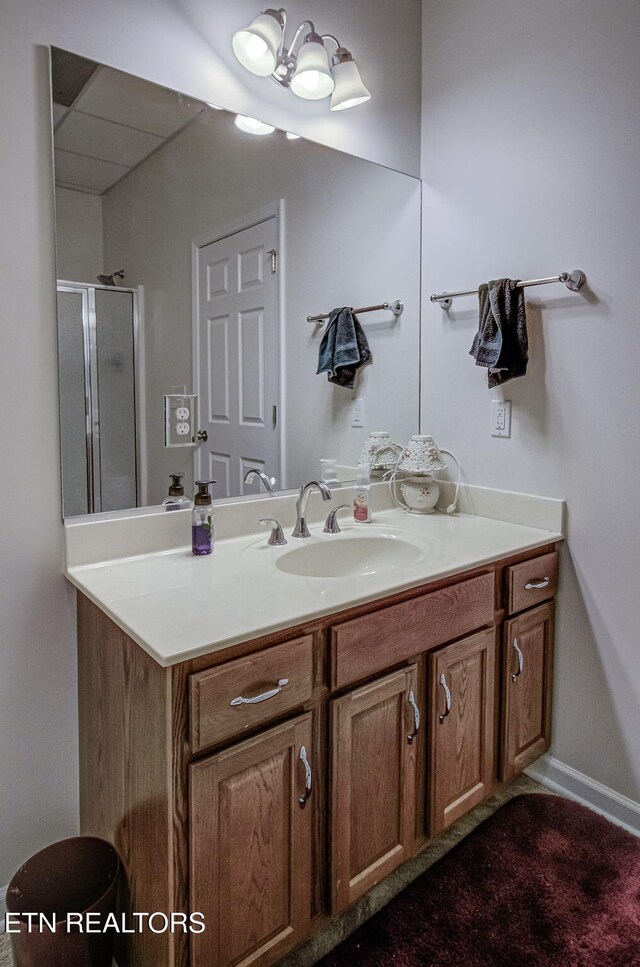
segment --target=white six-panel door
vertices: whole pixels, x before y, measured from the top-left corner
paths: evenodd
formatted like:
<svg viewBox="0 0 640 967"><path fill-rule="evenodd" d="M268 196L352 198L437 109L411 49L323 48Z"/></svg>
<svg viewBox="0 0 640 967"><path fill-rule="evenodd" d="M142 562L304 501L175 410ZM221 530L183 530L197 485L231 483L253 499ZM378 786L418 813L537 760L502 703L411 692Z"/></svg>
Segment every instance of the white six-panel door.
<svg viewBox="0 0 640 967"><path fill-rule="evenodd" d="M256 466L270 476L278 476L278 318L276 274L276 220L275 216L200 248L198 255L198 339L197 361L200 401L200 429L207 430L208 440L199 446L196 467L199 478L216 479L213 495L219 497L257 492L257 483L243 485L246 470Z"/></svg>

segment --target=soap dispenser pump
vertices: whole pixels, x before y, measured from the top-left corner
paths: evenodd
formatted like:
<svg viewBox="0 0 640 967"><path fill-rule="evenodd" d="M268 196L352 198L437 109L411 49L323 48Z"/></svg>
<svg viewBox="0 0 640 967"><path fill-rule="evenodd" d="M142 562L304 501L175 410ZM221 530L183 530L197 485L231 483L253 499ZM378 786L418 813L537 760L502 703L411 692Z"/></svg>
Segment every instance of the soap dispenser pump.
<svg viewBox="0 0 640 967"><path fill-rule="evenodd" d="M168 492L167 498L162 502L166 510L187 509L191 509L191 502L185 495L184 487L181 480L185 476L184 472L170 473L171 483Z"/></svg>
<svg viewBox="0 0 640 967"><path fill-rule="evenodd" d="M215 483L215 480L195 481L198 491L194 498L194 505L192 513L192 551L194 555L206 555L212 553L214 540L214 532L212 502L209 486Z"/></svg>

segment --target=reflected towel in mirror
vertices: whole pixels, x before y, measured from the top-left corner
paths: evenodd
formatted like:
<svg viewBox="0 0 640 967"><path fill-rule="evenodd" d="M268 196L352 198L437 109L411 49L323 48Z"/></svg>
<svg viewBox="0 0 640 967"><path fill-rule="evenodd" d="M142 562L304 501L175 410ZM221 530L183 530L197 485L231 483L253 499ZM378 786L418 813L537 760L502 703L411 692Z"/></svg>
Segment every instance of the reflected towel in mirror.
<svg viewBox="0 0 640 967"><path fill-rule="evenodd" d="M372 361L372 355L362 326L350 307L342 307L332 310L326 330L320 345L317 373L327 372L329 381L349 389L353 388L357 370Z"/></svg>

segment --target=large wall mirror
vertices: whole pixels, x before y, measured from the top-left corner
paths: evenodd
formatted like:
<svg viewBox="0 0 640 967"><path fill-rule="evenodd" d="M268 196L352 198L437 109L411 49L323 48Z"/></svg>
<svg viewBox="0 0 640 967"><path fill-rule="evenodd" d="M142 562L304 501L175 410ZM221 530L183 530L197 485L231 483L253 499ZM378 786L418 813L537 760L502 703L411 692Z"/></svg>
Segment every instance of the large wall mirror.
<svg viewBox="0 0 640 967"><path fill-rule="evenodd" d="M421 184L417 179L274 129L261 134L239 128L234 114L69 53L52 48L52 59L63 511L66 516L160 504L167 495L170 473L183 472L186 494L191 497L195 477L214 478L217 499L257 493L260 479L243 480L252 466L276 479L276 490L291 489L320 475L320 459L336 459L340 478L349 479L369 431L386 430L399 442L418 430L419 390ZM372 352L372 362L358 371L353 390L315 374L326 320L307 321L341 306L362 308L401 301L401 314L383 308L358 315Z"/></svg>

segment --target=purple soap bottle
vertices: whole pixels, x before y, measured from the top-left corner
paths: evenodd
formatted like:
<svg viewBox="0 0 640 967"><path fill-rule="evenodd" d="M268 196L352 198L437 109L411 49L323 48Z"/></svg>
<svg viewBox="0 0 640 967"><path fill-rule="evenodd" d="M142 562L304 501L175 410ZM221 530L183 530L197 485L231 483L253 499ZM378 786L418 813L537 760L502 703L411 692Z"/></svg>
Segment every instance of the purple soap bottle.
<svg viewBox="0 0 640 967"><path fill-rule="evenodd" d="M212 480L208 481L195 481L198 491L194 498L194 505L192 513L192 551L194 555L206 555L211 553L213 549L214 533L212 499L208 487L216 482Z"/></svg>

